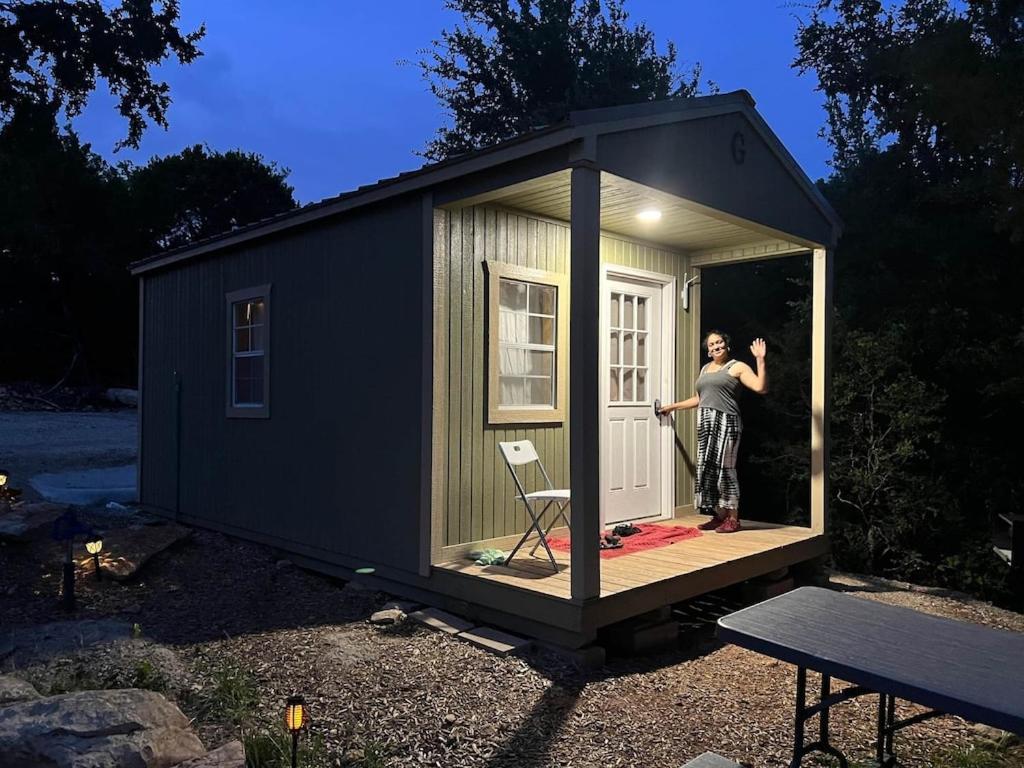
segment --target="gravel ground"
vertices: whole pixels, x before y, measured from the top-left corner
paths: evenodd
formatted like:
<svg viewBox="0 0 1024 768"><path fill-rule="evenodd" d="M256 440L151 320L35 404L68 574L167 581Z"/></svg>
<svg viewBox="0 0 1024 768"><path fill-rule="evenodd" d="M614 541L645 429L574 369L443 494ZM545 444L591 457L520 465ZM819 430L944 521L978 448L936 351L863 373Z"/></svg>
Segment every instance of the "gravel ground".
<svg viewBox="0 0 1024 768"><path fill-rule="evenodd" d="M21 488L27 500L37 496L27 482L30 477L40 473L123 465L135 461L137 449L137 417L134 409L100 412L44 412L40 411L0 412L0 466L11 473L13 486Z"/></svg>
<svg viewBox="0 0 1024 768"><path fill-rule="evenodd" d="M736 647L719 645L706 631L676 651L639 659L612 659L602 670L580 672L552 653L501 659L451 637L408 623L384 628L371 626L366 619L387 597L295 568L272 550L198 530L187 542L154 558L139 582L123 585L80 578L78 618L117 617L139 624L144 640L120 661L105 650L19 672L45 688L68 688L67 681L126 684L138 675L138 657L147 647L159 651L154 667L166 671L168 692L195 721L199 736L212 748L246 728L276 728L285 696L301 691L308 699L313 729L340 765L389 766L678 766L707 749L756 766L786 766L790 745L794 669ZM68 618L55 607L59 554L49 542L0 546L0 611L4 624L33 624ZM991 626L1024 632L1024 617L961 596L878 580L834 575L831 586L875 599ZM968 723L949 717L923 723L897 736L902 766L929 766L938 750L968 746L977 736ZM867 758L874 727L875 703L866 698L846 703L833 717L834 741L854 758ZM241 716L212 694L231 668L254 681L258 700ZM903 705L901 715L917 710Z"/></svg>

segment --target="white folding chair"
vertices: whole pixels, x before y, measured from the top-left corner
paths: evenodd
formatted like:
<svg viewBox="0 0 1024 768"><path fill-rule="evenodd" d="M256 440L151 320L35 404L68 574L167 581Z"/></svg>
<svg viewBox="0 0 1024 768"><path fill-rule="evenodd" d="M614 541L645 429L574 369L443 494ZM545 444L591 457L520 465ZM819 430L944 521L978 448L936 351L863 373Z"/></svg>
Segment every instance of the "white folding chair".
<svg viewBox="0 0 1024 768"><path fill-rule="evenodd" d="M517 487L519 500L523 502L531 519L531 523L504 563L509 564L517 552L529 538L533 531L537 531L538 539L531 551L531 556L541 544L547 553L553 568L557 573L558 567L547 541L547 535L560 518L571 529L569 518L566 514L566 510L570 505L570 491L566 489L555 489L531 441L522 440L511 442L499 442L499 450L505 461ZM515 468L527 465L535 461L546 483L547 489L527 493ZM545 514L552 505L556 506L557 512L546 528L542 527L542 521ZM541 502L546 502L539 513L535 510L534 504Z"/></svg>

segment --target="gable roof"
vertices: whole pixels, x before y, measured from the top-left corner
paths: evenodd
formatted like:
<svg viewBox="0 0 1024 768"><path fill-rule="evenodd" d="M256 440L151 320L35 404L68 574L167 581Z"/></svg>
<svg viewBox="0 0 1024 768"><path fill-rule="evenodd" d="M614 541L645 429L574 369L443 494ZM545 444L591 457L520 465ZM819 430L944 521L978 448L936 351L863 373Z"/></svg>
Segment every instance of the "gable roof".
<svg viewBox="0 0 1024 768"><path fill-rule="evenodd" d="M129 268L134 276L310 223L399 195L412 192L576 141L582 138L738 112L744 115L823 216L832 225L837 237L842 226L838 215L756 110L754 100L746 90L728 93L576 111L559 123L533 130L488 147L455 156L313 203L168 251L158 253L132 263Z"/></svg>

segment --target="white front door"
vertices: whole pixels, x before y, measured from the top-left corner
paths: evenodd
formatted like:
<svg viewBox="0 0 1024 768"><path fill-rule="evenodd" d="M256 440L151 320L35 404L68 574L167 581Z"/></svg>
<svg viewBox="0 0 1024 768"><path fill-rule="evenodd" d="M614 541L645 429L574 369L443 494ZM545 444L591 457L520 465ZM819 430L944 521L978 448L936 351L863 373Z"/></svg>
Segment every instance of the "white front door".
<svg viewBox="0 0 1024 768"><path fill-rule="evenodd" d="M602 443L603 525L608 526L619 522L665 515L666 484L671 480L663 475L665 443L660 420L653 411L654 400L663 396L663 285L611 274L604 282L602 317L603 348L602 353L602 397L604 416Z"/></svg>

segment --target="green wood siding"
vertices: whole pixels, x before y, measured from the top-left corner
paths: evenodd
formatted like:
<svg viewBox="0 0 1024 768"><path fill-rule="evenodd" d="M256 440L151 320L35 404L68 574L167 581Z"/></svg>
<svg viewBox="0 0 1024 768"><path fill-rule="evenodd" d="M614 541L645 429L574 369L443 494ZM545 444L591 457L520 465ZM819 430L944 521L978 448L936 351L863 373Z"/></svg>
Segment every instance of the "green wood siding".
<svg viewBox="0 0 1024 768"><path fill-rule="evenodd" d="M515 487L496 447L500 441L531 439L556 486L569 487L569 431L566 425L487 425L486 420L487 355L485 329L487 278L482 262L496 261L563 274L569 273L569 224L536 218L519 212L483 205L435 212L435 255L443 260L443 288L436 299L442 303L441 322L447 326L447 349L437 357L435 374L446 386L439 403L445 412L442 423L447 425L444 455L434 471L442 485L443 521L442 546L448 546L521 533L529 522L524 508L514 500ZM686 261L682 255L615 237L601 236L601 260L676 276L682 281ZM694 373L692 315L679 310L677 318L677 391L680 397L690 393ZM677 449L676 468L676 505L692 502L692 477ZM693 445L692 420L681 419L680 435L685 445ZM539 488L542 480L534 470L523 474L528 489Z"/></svg>

